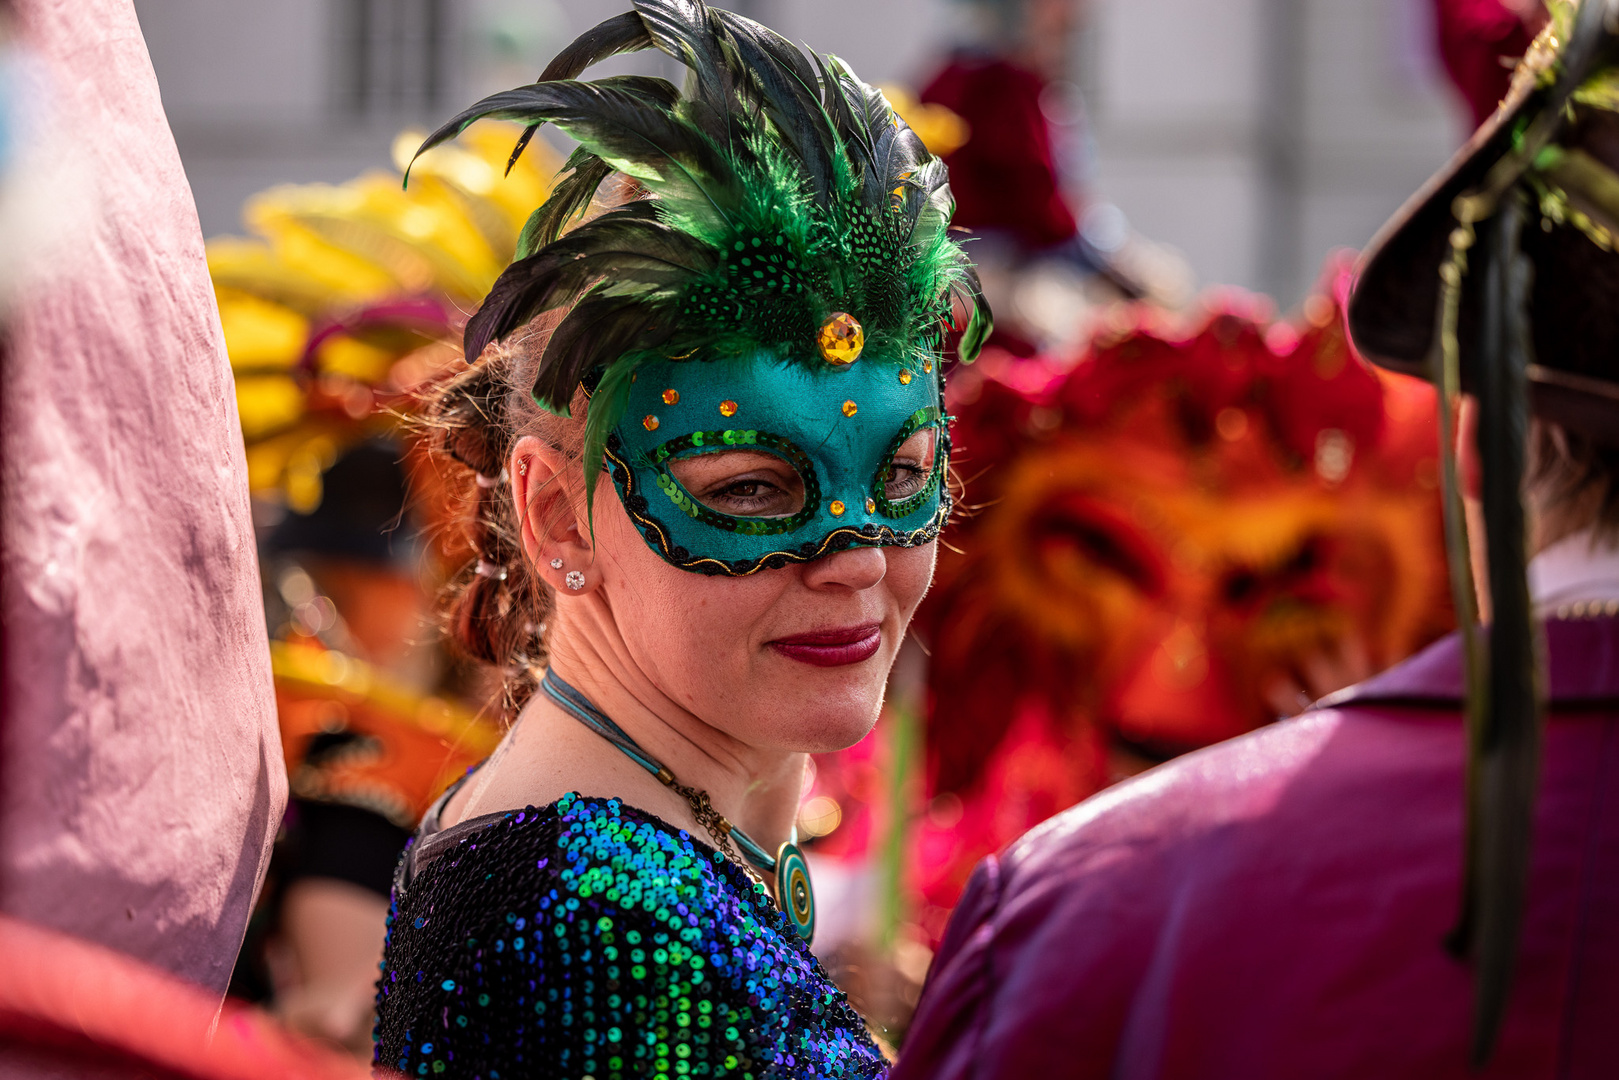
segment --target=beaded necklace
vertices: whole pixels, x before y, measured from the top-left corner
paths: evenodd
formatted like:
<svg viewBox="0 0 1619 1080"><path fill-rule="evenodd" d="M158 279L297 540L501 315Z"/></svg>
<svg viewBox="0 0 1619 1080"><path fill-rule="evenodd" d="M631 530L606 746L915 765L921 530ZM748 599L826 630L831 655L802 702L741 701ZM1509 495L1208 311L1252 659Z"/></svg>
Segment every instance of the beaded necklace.
<svg viewBox="0 0 1619 1080"><path fill-rule="evenodd" d="M774 875L776 902L805 943L813 939L816 911L807 865L796 843L796 833L780 846L773 857L742 830L734 826L713 808L708 792L680 784L666 767L646 753L634 739L579 691L548 669L539 686L553 702L598 734L688 802L695 817L725 855L741 865L756 880L760 880L755 868ZM747 860L738 857L730 841L734 840Z"/></svg>

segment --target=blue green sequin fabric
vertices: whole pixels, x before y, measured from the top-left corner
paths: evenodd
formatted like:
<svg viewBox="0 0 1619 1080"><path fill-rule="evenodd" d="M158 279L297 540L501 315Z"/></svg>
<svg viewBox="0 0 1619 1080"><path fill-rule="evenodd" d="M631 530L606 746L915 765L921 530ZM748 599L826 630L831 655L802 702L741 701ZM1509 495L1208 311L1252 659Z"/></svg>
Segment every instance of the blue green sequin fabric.
<svg viewBox="0 0 1619 1080"><path fill-rule="evenodd" d="M619 803L570 795L549 806L516 811L456 828L457 839L411 873L410 851L395 890L377 1002L376 1064L415 1077L515 1080L531 1077L619 1080L632 1077L863 1078L882 1076L887 1066L860 1019L762 888L716 851L650 815Z"/></svg>

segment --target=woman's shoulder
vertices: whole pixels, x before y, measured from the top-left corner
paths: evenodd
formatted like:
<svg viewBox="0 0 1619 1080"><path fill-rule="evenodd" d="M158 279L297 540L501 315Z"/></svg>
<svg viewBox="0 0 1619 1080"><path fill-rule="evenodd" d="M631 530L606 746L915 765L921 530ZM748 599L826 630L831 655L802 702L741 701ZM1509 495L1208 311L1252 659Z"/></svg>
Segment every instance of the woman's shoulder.
<svg viewBox="0 0 1619 1080"><path fill-rule="evenodd" d="M689 944L708 933L718 933L732 943L775 938L789 952L799 941L763 886L714 848L655 815L613 799L569 794L553 803L471 819L444 830L420 835L407 854L394 899L395 916L410 915L408 928L416 938L437 938L451 930L429 931L433 921L453 923L455 937L527 926L530 940L543 925L564 923L554 934L564 936L586 911L598 912L597 921Z"/></svg>
<svg viewBox="0 0 1619 1080"><path fill-rule="evenodd" d="M707 1061L713 1069L768 1075L787 1062L786 1075L804 1074L803 1066L845 1064L851 1077L877 1075L882 1061L855 1013L769 898L739 867L680 829L618 801L569 795L552 804L467 822L422 841L440 846L396 895L379 995L378 1060L409 1072L475 1073L542 1065L598 1075L654 1073L678 1060Z"/></svg>
<svg viewBox="0 0 1619 1080"><path fill-rule="evenodd" d="M763 889L719 852L654 815L611 798L596 798L570 793L552 803L477 817L441 830L428 824L413 840L405 855L400 894L441 893L480 883L488 873L498 873L509 888L531 893L536 886L562 887L580 899L596 898L663 919L669 911L713 891L738 892L753 906L770 912L774 908Z"/></svg>

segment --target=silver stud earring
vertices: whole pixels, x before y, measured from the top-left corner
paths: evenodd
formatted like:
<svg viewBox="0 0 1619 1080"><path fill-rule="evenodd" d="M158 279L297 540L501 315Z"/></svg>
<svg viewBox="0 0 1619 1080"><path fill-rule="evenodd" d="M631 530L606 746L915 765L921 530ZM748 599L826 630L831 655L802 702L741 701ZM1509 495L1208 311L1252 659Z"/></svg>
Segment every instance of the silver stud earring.
<svg viewBox="0 0 1619 1080"><path fill-rule="evenodd" d="M565 583L569 589L578 591L583 588L585 584L585 578L581 571L569 571L565 577Z"/></svg>
<svg viewBox="0 0 1619 1080"><path fill-rule="evenodd" d="M550 566L554 569L560 569L563 567L564 563L563 559L559 558L553 558L550 562Z"/></svg>

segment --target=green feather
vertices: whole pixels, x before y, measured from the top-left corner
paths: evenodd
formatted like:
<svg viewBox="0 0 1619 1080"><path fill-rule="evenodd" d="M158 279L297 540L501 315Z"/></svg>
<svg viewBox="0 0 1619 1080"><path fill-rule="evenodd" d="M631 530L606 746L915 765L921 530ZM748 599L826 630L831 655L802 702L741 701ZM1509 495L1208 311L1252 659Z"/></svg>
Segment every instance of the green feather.
<svg viewBox="0 0 1619 1080"><path fill-rule="evenodd" d="M587 505L587 525L594 545L593 507L596 485L604 469L606 446L611 433L623 416L627 406L636 368L641 360L638 356L628 356L607 369L590 399L583 439L583 467Z"/></svg>
<svg viewBox="0 0 1619 1080"><path fill-rule="evenodd" d="M563 52L539 82L488 97L447 122L424 143L423 150L455 136L480 117L499 117L527 124L513 159L539 124L551 123L580 142L550 198L530 216L521 234L518 259L506 270L466 329L466 353L473 359L489 341L506 337L543 311L568 309L547 346L534 387L535 400L563 415L581 379L602 376L590 424L613 412L638 355L770 355L792 362L819 363L815 332L832 312L849 312L863 324L869 354L909 364L937 351L941 326L956 309L964 319L959 356L975 358L993 323L966 254L946 231L953 205L945 169L883 99L835 57L809 57L763 26L695 0L636 0L635 11L600 24ZM662 79L625 75L580 82L581 71L604 56L655 46L690 69L684 92ZM598 221L562 234L614 170L636 179L650 195ZM606 430L596 426L586 467L596 477Z"/></svg>

